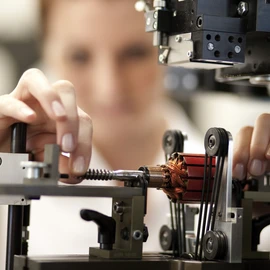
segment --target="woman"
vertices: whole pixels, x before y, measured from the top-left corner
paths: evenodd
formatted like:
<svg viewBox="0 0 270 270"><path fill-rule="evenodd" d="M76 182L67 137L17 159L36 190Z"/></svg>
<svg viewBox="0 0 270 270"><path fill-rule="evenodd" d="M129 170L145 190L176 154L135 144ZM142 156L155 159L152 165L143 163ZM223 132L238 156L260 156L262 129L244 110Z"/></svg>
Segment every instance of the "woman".
<svg viewBox="0 0 270 270"><path fill-rule="evenodd" d="M103 167L115 169L135 169L144 164L154 164L162 162L160 147L161 139L165 130L169 128L180 128L188 133L192 139L194 131L182 111L166 100L161 90L163 69L155 63L157 58L156 51L152 44L152 36L144 32L144 16L134 10L135 0L124 1L120 0L94 0L90 1L80 0L43 0L42 4L43 58L45 66L56 80L52 85L41 71L34 69L28 71L23 75L16 88L11 94L0 98L1 151L8 151L9 126L18 120L29 124L27 146L27 150L33 152L36 160L42 160L43 144L56 142L61 145L62 151L70 153L70 159L61 155L61 172L67 172L75 176L84 173L89 165L92 145L94 146L91 167ZM95 226L81 221L77 216L80 209L87 207L110 214L110 201L103 199L58 199L46 198L32 205L30 254L44 253L48 254L63 253L87 253L89 246L96 242L96 234L90 233L90 227L95 230ZM270 135L269 114L265 114L258 118L255 128L245 128L239 133L234 164L234 176L243 179L248 172L254 175L261 175L269 164L270 154L269 139ZM150 197L150 205L147 218L150 232L149 243L145 250L159 250L158 239L158 231L161 225L167 221L168 205L166 196L159 192L151 192ZM197 148L189 147L185 151L198 152ZM78 183L74 177L67 180L68 183ZM94 135L92 139L92 120L94 128ZM162 205L162 211L155 211ZM56 81L64 78L68 81Z"/></svg>

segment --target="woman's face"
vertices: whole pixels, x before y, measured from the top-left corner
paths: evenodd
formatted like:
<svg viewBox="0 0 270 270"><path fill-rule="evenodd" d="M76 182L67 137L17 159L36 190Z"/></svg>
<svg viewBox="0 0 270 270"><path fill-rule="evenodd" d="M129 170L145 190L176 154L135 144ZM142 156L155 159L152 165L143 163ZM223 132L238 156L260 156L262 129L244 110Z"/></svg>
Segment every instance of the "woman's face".
<svg viewBox="0 0 270 270"><path fill-rule="evenodd" d="M45 38L44 51L45 61L57 75L58 79L66 79L71 81L75 87L79 106L92 116L93 120L98 119L106 119L111 121L125 119L133 120L132 118L144 115L150 103L159 98L162 75L161 69L157 64L157 51L152 45L152 35L145 33L143 13L139 13L134 10L135 0L58 0L53 2L53 7L49 16L47 34Z"/></svg>

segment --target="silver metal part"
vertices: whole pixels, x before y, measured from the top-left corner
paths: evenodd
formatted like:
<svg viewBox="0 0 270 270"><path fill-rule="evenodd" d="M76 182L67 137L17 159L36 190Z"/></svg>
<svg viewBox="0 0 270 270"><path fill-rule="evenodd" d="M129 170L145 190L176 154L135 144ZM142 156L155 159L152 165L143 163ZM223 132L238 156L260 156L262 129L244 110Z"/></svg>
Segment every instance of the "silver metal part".
<svg viewBox="0 0 270 270"><path fill-rule="evenodd" d="M169 50L169 54L168 55L165 63L170 66L179 66L189 68L196 68L213 69L225 67L228 67L228 65L219 64L213 63L214 64L208 63L206 66L204 63L196 62L192 62L193 55L194 49L194 45L191 37L191 33L187 33L183 34L180 34L168 37L168 42L167 42ZM213 45L209 45L208 50L211 50L212 46ZM154 36L154 43L157 43L157 41Z"/></svg>
<svg viewBox="0 0 270 270"><path fill-rule="evenodd" d="M142 194L142 189L140 188L119 187L89 186L90 185L84 186L60 186L36 184L29 185L21 184L14 185L8 184L0 185L0 194L17 195L23 195L27 197L51 196L60 196L83 197L109 197L109 198L113 197L117 198L125 196L127 198L134 196L138 196Z"/></svg>
<svg viewBox="0 0 270 270"><path fill-rule="evenodd" d="M244 16L248 13L249 9L248 7L248 3L244 1L242 1L238 4L237 11L240 16Z"/></svg>
<svg viewBox="0 0 270 270"><path fill-rule="evenodd" d="M20 167L20 163L21 161L25 161L25 162L29 160L29 154L6 153L0 153L0 186L6 184L14 185L23 183L24 173L25 173L24 168ZM16 196L13 196L10 194L1 193L4 194L0 196L0 205L25 205L29 203L30 202L27 202L24 196L20 196L24 194L16 194Z"/></svg>
<svg viewBox="0 0 270 270"><path fill-rule="evenodd" d="M159 62L163 64L165 64L167 61L168 56L170 52L170 48L169 47L165 47L162 53L162 54L159 55Z"/></svg>
<svg viewBox="0 0 270 270"><path fill-rule="evenodd" d="M134 240L142 240L143 235L142 231L138 230L136 230L133 232L133 236Z"/></svg>
<svg viewBox="0 0 270 270"><path fill-rule="evenodd" d="M219 202L217 208L217 212L222 221L229 222L231 221L231 215L232 195L232 172L233 152L233 142L231 134L228 132L229 139L228 148L228 153L224 163L224 168L227 168L223 172L221 183L221 190L219 198Z"/></svg>
<svg viewBox="0 0 270 270"><path fill-rule="evenodd" d="M270 81L270 76L269 74L267 75L255 76L250 78L249 81L251 84L258 85L266 85L266 86L268 85L269 87Z"/></svg>
<svg viewBox="0 0 270 270"><path fill-rule="evenodd" d="M226 256L225 261L232 263L237 263L242 261L242 232L243 224L242 226L243 212L243 208L232 208L232 173L233 151L233 142L231 134L228 132L229 141L228 144L228 151L227 156L224 163L224 168L226 168L223 172L221 183L221 187L220 191L219 200L217 207L217 214L214 231L221 231L226 234L228 246L228 251Z"/></svg>
<svg viewBox="0 0 270 270"><path fill-rule="evenodd" d="M210 51L214 50L214 48L215 48L213 43L211 42L210 41L207 45L207 49Z"/></svg>
<svg viewBox="0 0 270 270"><path fill-rule="evenodd" d="M26 163L22 163L22 166L26 168L26 173L23 183L29 185L33 185L31 184L38 185L36 184L45 185L43 184L50 185L54 185L54 186L58 184L59 177L59 173L58 169L60 149L58 145L54 144L47 144L49 145L45 145L44 156L44 162L41 162L29 161Z"/></svg>
<svg viewBox="0 0 270 270"><path fill-rule="evenodd" d="M165 8L166 6L166 1L164 0L154 0L153 7L158 8Z"/></svg>
<svg viewBox="0 0 270 270"><path fill-rule="evenodd" d="M227 239L228 248L228 252L225 258L225 261L232 263L240 263L242 260L242 240L243 218L243 209L241 208L231 208L230 211L232 215L231 220L226 222L219 220L217 220L215 224L215 230L217 231L221 231L226 235Z"/></svg>
<svg viewBox="0 0 270 270"><path fill-rule="evenodd" d="M20 165L25 171L25 178L30 179L37 179L42 177L43 175L43 169L47 167L48 166L46 163L42 162L24 161L23 160L20 164Z"/></svg>
<svg viewBox="0 0 270 270"><path fill-rule="evenodd" d="M142 171L134 170L115 170L117 171L113 171L113 179L116 180L126 181L131 180L137 180L140 176L142 177L144 173Z"/></svg>
<svg viewBox="0 0 270 270"><path fill-rule="evenodd" d="M241 47L237 45L237 47L236 45L234 49L235 53L237 53L237 54L241 52Z"/></svg>
<svg viewBox="0 0 270 270"><path fill-rule="evenodd" d="M149 5L145 2L147 1L141 0L140 0L135 3L135 7L136 11L140 12L145 11L143 12L148 12L150 9Z"/></svg>

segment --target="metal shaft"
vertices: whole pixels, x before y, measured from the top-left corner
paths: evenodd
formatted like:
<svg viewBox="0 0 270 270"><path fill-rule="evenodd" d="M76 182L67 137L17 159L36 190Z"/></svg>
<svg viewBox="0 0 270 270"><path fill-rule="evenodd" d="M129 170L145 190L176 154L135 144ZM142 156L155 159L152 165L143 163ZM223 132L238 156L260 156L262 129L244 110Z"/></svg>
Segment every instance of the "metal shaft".
<svg viewBox="0 0 270 270"><path fill-rule="evenodd" d="M133 180L139 180L137 179L141 176L143 176L144 172L136 170L118 170L112 171L114 170L96 169L89 169L86 173L86 174L80 177L80 179L91 180L101 180L105 181L112 180L126 181Z"/></svg>
<svg viewBox="0 0 270 270"><path fill-rule="evenodd" d="M7 238L6 261L6 270L13 270L14 260L14 255L22 255L22 232L23 226L24 206L19 206L13 205L8 207L8 225ZM26 153L26 124L21 123L17 123L12 126L11 131L11 153ZM30 211L29 207L27 207L26 211Z"/></svg>

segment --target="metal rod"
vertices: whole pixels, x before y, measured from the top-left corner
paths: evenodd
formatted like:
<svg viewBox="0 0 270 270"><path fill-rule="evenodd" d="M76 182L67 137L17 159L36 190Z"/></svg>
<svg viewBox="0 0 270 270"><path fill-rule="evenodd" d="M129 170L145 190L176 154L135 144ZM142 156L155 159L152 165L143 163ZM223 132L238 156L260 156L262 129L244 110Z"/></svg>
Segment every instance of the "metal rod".
<svg viewBox="0 0 270 270"><path fill-rule="evenodd" d="M218 177L220 168L220 163L221 159L218 155L216 163L216 168L214 178L214 184L213 184L211 197L209 213L209 217L207 221L206 231L210 230L210 225L212 217L213 208L214 202L217 186ZM214 207L216 207L215 205Z"/></svg>
<svg viewBox="0 0 270 270"><path fill-rule="evenodd" d="M204 213L203 221L202 225L201 238L201 245L199 257L201 261L202 258L202 247L203 237L206 232L205 230L207 221L207 217L209 218L208 212L209 196L209 192L212 175L212 156L209 157L208 175L205 180L206 182L206 186L207 186L205 202ZM206 169L206 175L207 173L207 167Z"/></svg>
<svg viewBox="0 0 270 270"><path fill-rule="evenodd" d="M177 206L177 217L176 215L177 221L177 226L178 242L178 252L179 257L182 255L183 251L183 245L182 232L181 219L180 204L178 201Z"/></svg>
<svg viewBox="0 0 270 270"><path fill-rule="evenodd" d="M196 239L195 254L195 259L198 260L198 252L200 239L201 229L202 217L202 213L204 206L204 195L206 180L206 174L208 163L208 155L209 154L205 153L204 170L204 175L202 191L200 206L199 218L198 222L197 233Z"/></svg>
<svg viewBox="0 0 270 270"><path fill-rule="evenodd" d="M215 200L215 204L212 220L211 226L211 230L214 230L216 216L218 203L220 191L220 189L222 178L223 169L224 165L225 157L222 157L221 164L221 166L218 178L218 183L217 192Z"/></svg>
<svg viewBox="0 0 270 270"><path fill-rule="evenodd" d="M13 270L14 262L14 255L22 255L22 236L23 218L24 206L18 206L12 205L8 207L8 216L7 235L6 258L6 270ZM26 128L27 130L26 124L22 123L17 123L11 126L11 138L10 153L26 153Z"/></svg>
<svg viewBox="0 0 270 270"><path fill-rule="evenodd" d="M185 212L185 204L183 203L181 203L182 208L181 209L182 215L182 219L183 227L182 225L183 231L182 229L183 237L183 252L185 253L187 251L186 244L186 227Z"/></svg>

